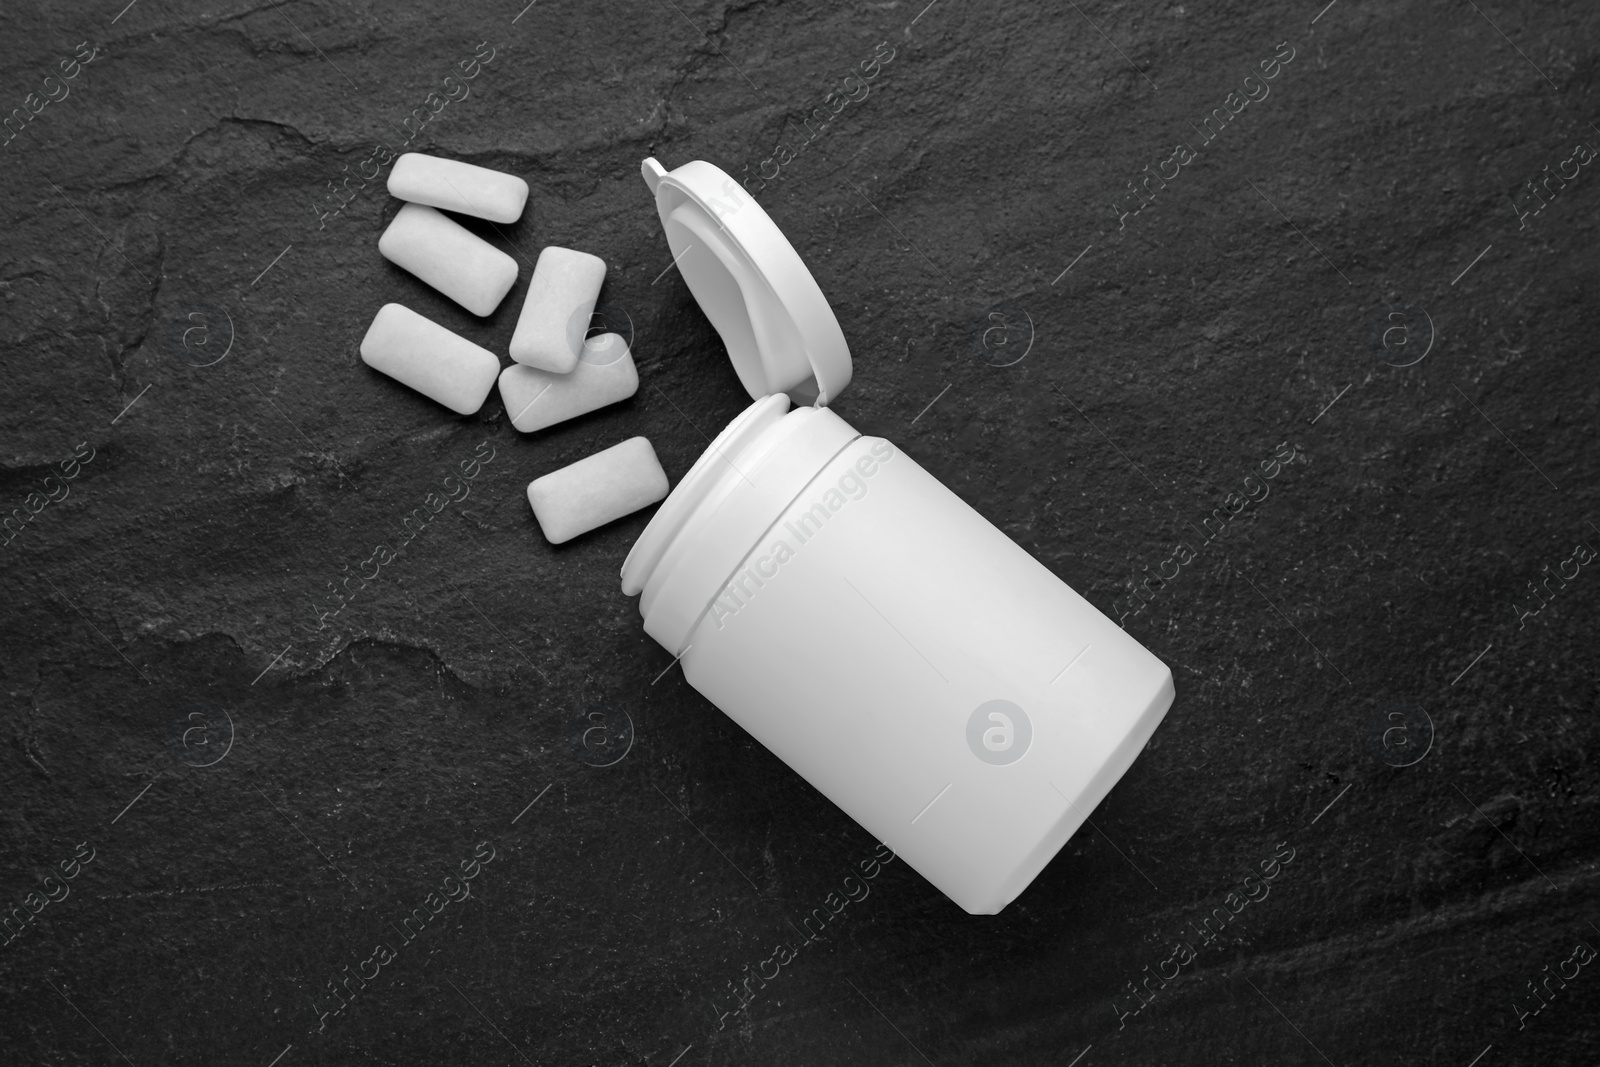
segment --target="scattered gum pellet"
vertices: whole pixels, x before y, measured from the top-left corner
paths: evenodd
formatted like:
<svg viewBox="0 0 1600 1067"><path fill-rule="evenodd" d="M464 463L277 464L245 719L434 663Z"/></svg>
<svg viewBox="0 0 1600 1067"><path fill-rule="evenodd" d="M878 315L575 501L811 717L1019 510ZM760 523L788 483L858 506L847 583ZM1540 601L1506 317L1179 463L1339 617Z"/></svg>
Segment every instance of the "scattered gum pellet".
<svg viewBox="0 0 1600 1067"><path fill-rule="evenodd" d="M501 223L515 222L523 211L530 189L523 179L501 172L463 162L417 153L403 153L395 162L386 181L389 193L399 199Z"/></svg>
<svg viewBox="0 0 1600 1067"><path fill-rule="evenodd" d="M414 275L478 316L491 315L515 282L517 274L516 261L433 208L420 204L406 203L378 240L381 255Z"/></svg>
<svg viewBox="0 0 1600 1067"><path fill-rule="evenodd" d="M361 342L360 353L365 364L434 399L459 414L472 414L480 409L495 382L499 369L499 359L491 352L400 304L390 303L381 307Z"/></svg>
<svg viewBox="0 0 1600 1067"><path fill-rule="evenodd" d="M585 341L582 354L573 370L565 375L515 363L500 372L499 388L512 424L519 431L532 432L567 420L633 396L638 387L638 375L625 339L615 333L607 333Z"/></svg>
<svg viewBox="0 0 1600 1067"><path fill-rule="evenodd" d="M668 481L647 438L634 437L530 482L527 491L529 503L544 535L553 544L559 544L664 499L669 489Z"/></svg>
<svg viewBox="0 0 1600 1067"><path fill-rule="evenodd" d="M541 251L509 348L509 355L519 363L561 374L570 373L577 364L606 270L605 262L595 255L550 245Z"/></svg>

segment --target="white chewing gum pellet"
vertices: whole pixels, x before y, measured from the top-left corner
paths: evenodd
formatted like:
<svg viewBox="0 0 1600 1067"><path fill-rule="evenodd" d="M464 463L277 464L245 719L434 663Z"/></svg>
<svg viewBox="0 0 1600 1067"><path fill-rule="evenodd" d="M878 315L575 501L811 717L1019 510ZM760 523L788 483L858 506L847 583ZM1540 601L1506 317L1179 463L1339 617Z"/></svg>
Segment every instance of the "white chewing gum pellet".
<svg viewBox="0 0 1600 1067"><path fill-rule="evenodd" d="M531 508L547 540L557 545L663 499L669 491L668 481L648 440L640 435L539 478L528 485L527 494Z"/></svg>
<svg viewBox="0 0 1600 1067"><path fill-rule="evenodd" d="M570 373L578 361L606 270L605 262L597 256L569 249L552 246L541 251L509 348L509 353L516 362L561 374Z"/></svg>
<svg viewBox="0 0 1600 1067"><path fill-rule="evenodd" d="M406 203L380 237L379 250L384 257L414 275L478 316L491 315L515 282L517 273L516 261L433 208L420 204Z"/></svg>
<svg viewBox="0 0 1600 1067"><path fill-rule="evenodd" d="M499 359L491 352L400 304L388 303L380 309L361 342L360 353L365 364L426 395L460 414L472 414L480 409L493 386L499 370Z"/></svg>
<svg viewBox="0 0 1600 1067"><path fill-rule="evenodd" d="M472 216L499 223L515 222L523 211L529 192L528 184L518 177L471 164L418 153L404 153L395 161L387 181L388 192L399 199Z"/></svg>
<svg viewBox="0 0 1600 1067"><path fill-rule="evenodd" d="M625 339L614 333L606 333L584 342L582 353L573 371L563 375L516 363L504 369L499 376L500 392L513 426L521 432L533 432L631 397L638 389L638 375Z"/></svg>

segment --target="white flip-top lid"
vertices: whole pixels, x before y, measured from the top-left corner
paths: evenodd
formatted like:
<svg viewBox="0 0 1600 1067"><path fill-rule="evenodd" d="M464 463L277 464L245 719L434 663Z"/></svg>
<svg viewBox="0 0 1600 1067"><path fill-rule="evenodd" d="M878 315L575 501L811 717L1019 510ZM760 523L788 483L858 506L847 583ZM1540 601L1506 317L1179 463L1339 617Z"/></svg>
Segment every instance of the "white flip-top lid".
<svg viewBox="0 0 1600 1067"><path fill-rule="evenodd" d="M849 383L852 369L849 351L837 319L803 260L761 206L725 172L711 163L693 160L669 172L653 157L643 160L642 173L654 196L673 258L695 298L722 339L741 382L753 399L784 392L798 403L825 406Z"/></svg>

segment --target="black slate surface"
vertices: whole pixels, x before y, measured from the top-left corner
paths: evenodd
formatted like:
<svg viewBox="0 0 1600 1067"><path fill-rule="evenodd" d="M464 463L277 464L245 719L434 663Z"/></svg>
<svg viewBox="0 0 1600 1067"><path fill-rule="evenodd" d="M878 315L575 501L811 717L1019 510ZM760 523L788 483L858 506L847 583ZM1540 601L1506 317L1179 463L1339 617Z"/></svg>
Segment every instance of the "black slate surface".
<svg viewBox="0 0 1600 1067"><path fill-rule="evenodd" d="M0 11L4 144L2 491L12 522L3 558L5 735L0 757L0 891L24 919L0 949L0 1063L330 1064L1589 1064L1600 1050L1595 746L1597 595L1596 459L1595 281L1596 9L1587 3L913 4L215 3L110 2ZM648 435L673 479L748 401L671 261L637 166L650 153L669 167L702 157L749 181L831 299L855 356L855 380L835 408L861 431L890 438L1173 666L1179 697L1152 744L1055 862L999 917L968 917L901 862L889 862L813 943L793 933L876 843L688 687L618 589L617 568L648 512L554 550L539 535L522 493L528 480L630 435ZM642 382L632 401L527 438L512 431L498 398L464 419L364 368L355 347L379 305L399 300L503 354L538 249L550 243L604 256L606 320L631 331ZM376 238L395 211L374 159L408 146L523 175L533 191L521 222L478 231L520 259L519 284L495 316L478 321L377 255ZM341 609L331 590L472 456L492 456L392 564ZM1208 545L1194 528L1283 445L1296 459ZM795 957L744 1006L732 991L783 943ZM1182 556L1179 573L1134 615L1131 584ZM1195 125L1236 91L1239 114L1209 144ZM376 968L336 1015L329 983ZM465 863L470 898L428 900ZM1127 985L1178 969L1145 1005ZM1280 56L1268 95L1245 77ZM1230 921L1207 941L1196 928L1219 906Z"/></svg>

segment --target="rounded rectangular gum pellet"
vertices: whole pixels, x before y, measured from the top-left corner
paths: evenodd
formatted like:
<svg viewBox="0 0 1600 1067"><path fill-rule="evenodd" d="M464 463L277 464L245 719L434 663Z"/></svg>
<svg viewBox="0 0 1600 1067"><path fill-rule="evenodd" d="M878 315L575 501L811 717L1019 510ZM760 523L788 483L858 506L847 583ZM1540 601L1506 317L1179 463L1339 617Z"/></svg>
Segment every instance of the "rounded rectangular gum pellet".
<svg viewBox="0 0 1600 1067"><path fill-rule="evenodd" d="M509 348L509 355L519 363L560 374L570 373L577 364L606 270L605 262L595 255L550 245L541 251Z"/></svg>
<svg viewBox="0 0 1600 1067"><path fill-rule="evenodd" d="M575 368L565 375L515 363L499 374L499 389L512 425L521 432L533 432L631 397L638 389L638 375L625 339L612 332L586 340Z"/></svg>
<svg viewBox="0 0 1600 1067"><path fill-rule="evenodd" d="M668 481L647 438L634 437L530 482L526 493L533 512L547 540L556 545L664 499L669 489Z"/></svg>
<svg viewBox="0 0 1600 1067"><path fill-rule="evenodd" d="M500 223L513 223L520 217L529 194L528 183L512 175L467 163L418 153L403 153L395 162L386 181L389 193L399 199Z"/></svg>
<svg viewBox="0 0 1600 1067"><path fill-rule="evenodd" d="M406 203L380 237L379 250L384 257L414 275L478 316L491 315L515 282L517 274L516 261L433 208L422 204Z"/></svg>
<svg viewBox="0 0 1600 1067"><path fill-rule="evenodd" d="M360 353L365 364L426 395L459 414L472 414L479 410L493 386L499 371L499 359L491 352L400 304L390 303L381 307L361 342Z"/></svg>

